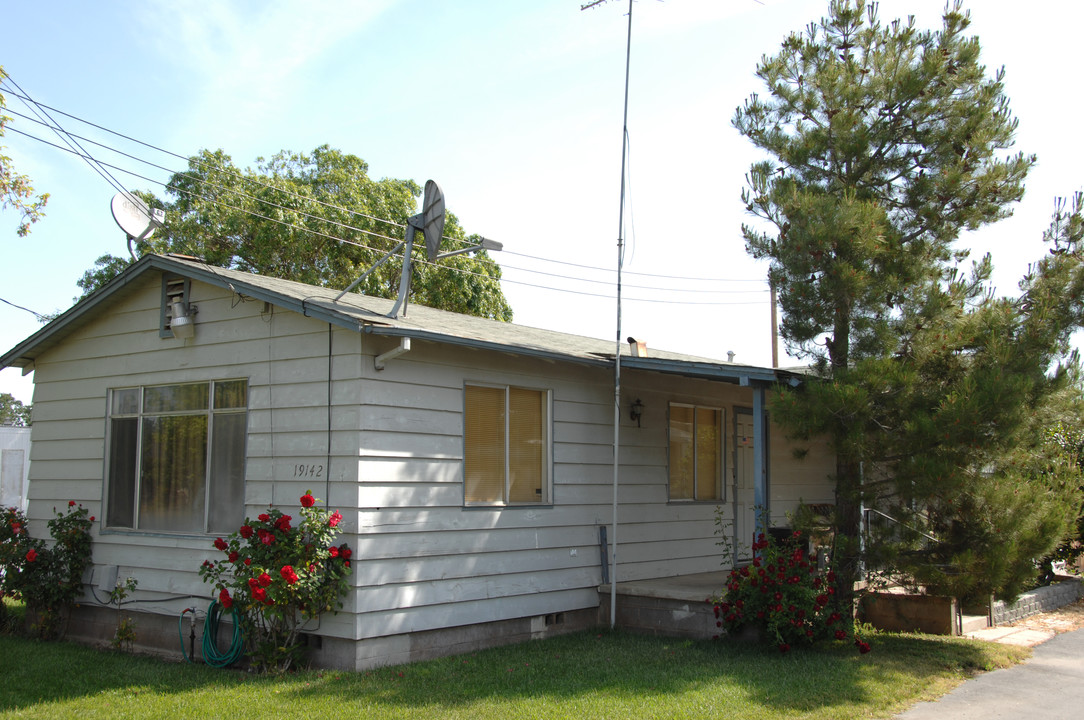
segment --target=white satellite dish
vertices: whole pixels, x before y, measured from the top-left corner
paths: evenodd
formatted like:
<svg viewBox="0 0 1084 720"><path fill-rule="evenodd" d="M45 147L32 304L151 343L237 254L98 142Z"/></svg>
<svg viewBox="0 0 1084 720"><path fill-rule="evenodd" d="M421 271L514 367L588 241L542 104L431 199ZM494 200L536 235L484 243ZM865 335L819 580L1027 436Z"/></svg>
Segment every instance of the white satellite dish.
<svg viewBox="0 0 1084 720"><path fill-rule="evenodd" d="M149 238L156 228L160 227L164 224L165 214L163 210L150 208L141 199L130 193L119 192L111 199L111 209L115 222L126 234L128 242L128 248L133 260L137 259L132 246L132 240L143 240Z"/></svg>

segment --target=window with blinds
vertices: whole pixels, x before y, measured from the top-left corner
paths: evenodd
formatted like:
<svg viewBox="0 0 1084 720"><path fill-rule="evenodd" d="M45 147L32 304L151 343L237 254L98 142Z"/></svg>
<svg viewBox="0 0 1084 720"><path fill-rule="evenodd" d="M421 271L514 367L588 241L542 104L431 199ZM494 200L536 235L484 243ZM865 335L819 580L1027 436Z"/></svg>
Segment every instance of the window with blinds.
<svg viewBox="0 0 1084 720"><path fill-rule="evenodd" d="M464 491L466 505L506 505L549 504L550 498L549 395L547 391L507 386L466 385L464 411Z"/></svg>
<svg viewBox="0 0 1084 720"><path fill-rule="evenodd" d="M724 499L723 462L724 415L722 409L672 403L669 409L669 500L719 501Z"/></svg>

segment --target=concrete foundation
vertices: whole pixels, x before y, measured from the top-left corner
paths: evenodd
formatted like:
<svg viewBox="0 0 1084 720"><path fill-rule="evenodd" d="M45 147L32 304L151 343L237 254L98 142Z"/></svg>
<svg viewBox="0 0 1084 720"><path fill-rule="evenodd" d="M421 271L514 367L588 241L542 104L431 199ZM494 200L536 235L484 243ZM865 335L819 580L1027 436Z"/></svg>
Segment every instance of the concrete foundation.
<svg viewBox="0 0 1084 720"><path fill-rule="evenodd" d="M444 656L469 653L484 649L583 630L598 625L598 611L594 608L451 628L353 641L340 638L306 635L309 663L312 667L359 670L431 659ZM134 652L153 655L180 662L186 653L196 662L204 662L201 649L204 627L203 615L196 621L194 644L191 638L191 613L178 624L179 617L125 609L125 614L135 622L136 639L132 648ZM81 605L73 609L65 638L98 647L109 647L117 627L118 615L116 609L99 606ZM219 648L224 652L229 646L233 629L229 616L224 616L219 632Z"/></svg>

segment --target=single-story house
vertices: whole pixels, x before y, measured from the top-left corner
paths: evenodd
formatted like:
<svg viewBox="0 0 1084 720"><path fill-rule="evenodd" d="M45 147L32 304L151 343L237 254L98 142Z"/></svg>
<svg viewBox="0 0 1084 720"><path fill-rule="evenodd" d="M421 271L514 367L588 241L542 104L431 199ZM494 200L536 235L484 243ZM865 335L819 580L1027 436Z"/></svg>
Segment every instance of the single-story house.
<svg viewBox="0 0 1084 720"><path fill-rule="evenodd" d="M406 661L597 624L606 609L599 590L610 574L618 584L721 570L723 537L747 551L758 507L779 524L799 502L833 503L833 458L824 445L796 451L765 413L765 392L777 382L801 382L799 374L622 345L620 406L615 414L615 343L409 305L399 316L388 317L393 301L332 290L208 265L190 257L149 255L1 357L0 364L35 372L29 505L32 534L43 538L52 509L75 499L93 513L93 570L68 634L109 638L116 621L104 602L117 577L135 576L138 645L179 652L175 620L186 607L206 608L212 592L197 575L202 560L217 557L211 542L272 505L290 513L307 489L343 514L343 539L354 548L354 571L343 611L324 615L309 635L313 663L355 669ZM615 415L620 419L618 471L613 460Z"/></svg>

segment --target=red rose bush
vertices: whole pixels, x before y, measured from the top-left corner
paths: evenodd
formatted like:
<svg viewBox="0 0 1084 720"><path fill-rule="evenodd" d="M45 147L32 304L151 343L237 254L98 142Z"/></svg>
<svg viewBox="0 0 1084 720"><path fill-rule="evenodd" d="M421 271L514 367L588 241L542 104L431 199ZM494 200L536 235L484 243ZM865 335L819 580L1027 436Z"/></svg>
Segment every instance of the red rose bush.
<svg viewBox="0 0 1084 720"><path fill-rule="evenodd" d="M298 663L303 649L299 637L307 623L325 612L335 612L342 607L342 598L346 591L352 552L346 544L334 545L342 515L316 506L316 500L309 492L301 497L298 521L276 508L270 508L254 520L246 518L244 524L227 538L215 538L214 547L226 556L213 562L205 561L199 571L202 578L213 586L216 599L224 611L233 612L245 631L246 648L253 663L258 669L285 671Z"/></svg>
<svg viewBox="0 0 1084 720"><path fill-rule="evenodd" d="M64 634L70 609L83 593L83 573L90 564L92 544L90 530L95 519L81 504L70 500L63 512L54 510L56 516L46 523L53 541L51 546L29 534L27 517L15 507L0 508L0 566L5 570L0 576L0 594L21 597L35 616L34 628L43 639L56 639ZM0 626L9 624L0 606Z"/></svg>
<svg viewBox="0 0 1084 720"><path fill-rule="evenodd" d="M800 533L795 532L789 542L777 543L760 534L753 545L754 557L751 564L732 570L728 576L726 590L719 598L709 599L713 604L717 627L735 635L748 627L759 628L763 641L774 643L781 652L786 652L798 644L808 644L820 639L844 640L853 633L853 620L850 614L840 611L831 582L836 578L830 570L822 574L806 554ZM855 636L855 644L863 654L869 651L869 645Z"/></svg>

